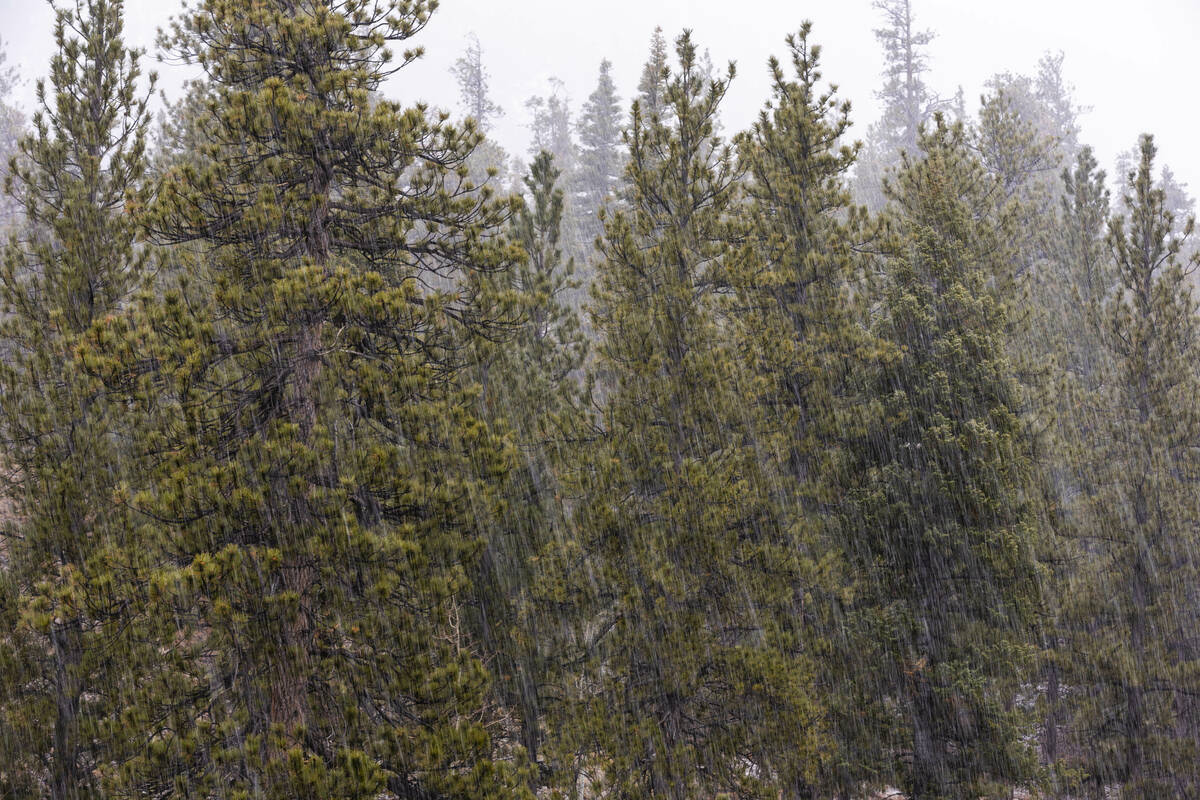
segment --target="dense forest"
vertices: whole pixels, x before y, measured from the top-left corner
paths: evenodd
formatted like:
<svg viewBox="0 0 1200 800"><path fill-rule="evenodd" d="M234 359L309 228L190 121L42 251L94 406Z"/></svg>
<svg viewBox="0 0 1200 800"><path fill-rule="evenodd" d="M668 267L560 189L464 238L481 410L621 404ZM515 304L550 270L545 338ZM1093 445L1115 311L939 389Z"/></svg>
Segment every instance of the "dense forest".
<svg viewBox="0 0 1200 800"><path fill-rule="evenodd" d="M654 31L635 98L620 98L608 61L581 109L554 95L530 99L531 146L522 170L487 134L496 114L483 46L470 39L455 67L457 113L387 99L438 18L436 0L192 0L160 35L162 51L202 76L157 119L146 55L125 41L122 0L74 0L57 11L55 51L31 118L0 105L0 149L6 151L0 274L0 798L206 798L230 800L770 799L1193 798L1200 796L1200 320L1193 291L1192 201L1143 135L1110 180L1085 142L1062 56L1046 55L1034 75L997 74L976 108L928 88L928 41L909 0L878 0L882 116L856 136L850 109L822 73L818 30L779 31L779 57L766 63L773 89L748 130L727 131L720 108L736 69L717 65L691 33Z"/></svg>

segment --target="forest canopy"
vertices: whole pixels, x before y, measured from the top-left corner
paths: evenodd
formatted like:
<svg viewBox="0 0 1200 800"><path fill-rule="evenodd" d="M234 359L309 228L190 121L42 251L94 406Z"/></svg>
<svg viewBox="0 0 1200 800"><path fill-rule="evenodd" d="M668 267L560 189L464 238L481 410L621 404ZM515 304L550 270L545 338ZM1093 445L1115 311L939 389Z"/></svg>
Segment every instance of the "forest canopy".
<svg viewBox="0 0 1200 800"><path fill-rule="evenodd" d="M610 60L598 63L595 88L578 109L558 91L527 101L532 127L523 164L491 138L500 108L480 39L464 41L445 110L393 99L438 15L436 0L191 0L159 36L163 56L200 76L155 119L155 77L128 38L122 0L62 0L54 9L54 52L29 119L14 106L15 71L0 72L0 151L4 152L0 284L0 797L292 800L772 799L1166 798L1200 794L1200 349L1191 198L1145 133L1109 177L1089 144L1061 54L1046 54L1033 74L997 73L976 106L936 93L917 0L877 0L881 116L865 125L822 71L818 30L778 31L778 54L763 65L719 65L692 32L653 30L634 97L621 98ZM766 69L771 89L752 125L730 131L721 110L739 69Z"/></svg>

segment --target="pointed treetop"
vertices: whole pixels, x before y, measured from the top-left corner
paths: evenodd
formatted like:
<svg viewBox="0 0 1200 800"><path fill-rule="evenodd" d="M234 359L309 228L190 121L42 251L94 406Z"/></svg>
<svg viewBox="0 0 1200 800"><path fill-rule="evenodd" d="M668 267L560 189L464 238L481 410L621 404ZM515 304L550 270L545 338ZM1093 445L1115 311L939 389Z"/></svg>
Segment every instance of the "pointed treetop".
<svg viewBox="0 0 1200 800"><path fill-rule="evenodd" d="M466 51L455 63L451 70L459 85L460 99L465 113L475 121L480 131L486 134L491 128L494 120L504 115L503 109L492 100L490 93L490 75L483 62L483 49L478 36L473 33L468 36Z"/></svg>

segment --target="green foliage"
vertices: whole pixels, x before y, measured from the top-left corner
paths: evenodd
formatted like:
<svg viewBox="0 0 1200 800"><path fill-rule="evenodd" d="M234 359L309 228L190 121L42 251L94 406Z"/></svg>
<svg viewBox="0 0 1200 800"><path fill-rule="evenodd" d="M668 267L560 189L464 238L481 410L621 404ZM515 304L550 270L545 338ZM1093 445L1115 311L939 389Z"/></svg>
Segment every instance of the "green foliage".
<svg viewBox="0 0 1200 800"><path fill-rule="evenodd" d="M462 179L478 134L376 96L381 83L415 55L409 50L394 67L388 45L405 42L424 27L434 4L401 2L316 4L206 0L177 20L170 41L177 53L203 67L208 84L207 119L195 125L200 150L168 171L146 222L158 242L198 247L212 281L195 296L184 288L142 298L131 315L92 328L86 353L92 367L144 422L128 497L158 545L158 568L149 583L155 614L174 622L157 676L144 675L125 717L149 745L108 783L115 795L302 797L436 796L470 798L523 796L519 753L500 750L488 679L460 619L483 525L475 510L491 503L485 483L504 467L499 444L478 418L472 395L458 387L463 335L495 326L483 286L485 275L508 268L515 254L496 234L509 211Z"/></svg>
<svg viewBox="0 0 1200 800"><path fill-rule="evenodd" d="M558 186L560 174L550 153L541 152L525 180L528 196L513 218L512 233L527 257L497 279L498 289L507 292L517 312L515 328L500 342L477 339L478 365L473 376L481 385L481 416L515 445L505 474L494 480L501 502L491 523L476 585L473 623L504 703L517 716L521 741L532 761L542 761L542 779L554 771L542 759L544 692L560 652L562 626L556 618L558 612L544 603L542 556L554 548L569 526L557 474L573 452L572 444L582 429L579 375L587 348L576 313L565 304L565 295L574 288L574 262L564 261L561 240L565 196Z"/></svg>
<svg viewBox="0 0 1200 800"><path fill-rule="evenodd" d="M1138 170L1129 176L1128 216L1111 219L1107 243L1117 289L1094 297L1099 351L1079 358L1084 423L1075 428L1092 454L1073 507L1081 522L1075 529L1087 556L1070 576L1068 602L1064 611L1062 668L1068 685L1081 687L1070 697L1072 727L1079 731L1079 761L1095 785L1121 784L1123 798L1185 796L1196 791L1194 772L1177 768L1197 758L1194 691L1197 672L1195 609L1192 589L1195 579L1196 482L1200 474L1192 445L1200 427L1193 400L1198 390L1195 368L1197 353L1196 305L1179 254L1193 222L1185 223L1183 237L1173 233L1175 222L1153 177L1154 143L1145 135ZM1101 257L1087 241L1085 262ZM1076 196L1087 201L1077 183Z"/></svg>
<svg viewBox="0 0 1200 800"><path fill-rule="evenodd" d="M822 754L820 785L810 788L817 793L851 790L879 775L879 737L886 728L881 698L863 694L874 666L861 657L864 650L845 605L855 592L843 556L845 500L853 483L854 453L845 443L863 436L870 413L863 405L863 378L867 366L879 356L879 344L866 329L862 298L854 295L867 265L854 251L874 235L862 211L852 206L845 179L854 164L857 148L843 144L850 128L849 107L820 86L819 47L809 43L810 25L788 40L794 77L787 77L777 60L770 61L774 98L751 132L739 141L740 164L745 171L747 248L743 258L730 261L730 280L736 296L728 316L747 375L744 396L754 406L756 446L765 454L777 513L794 535L802 570L805 602L792 612L802 621L808 651L819 655L825 667L819 678L828 724L835 734L836 749Z"/></svg>
<svg viewBox="0 0 1200 800"><path fill-rule="evenodd" d="M581 206L594 218L607 199L614 194L620 182L624 166L624 155L621 148L622 113L612 74L612 63L606 60L601 63L596 87L584 105L579 121L580 163L577 181L579 188ZM599 235L603 229L597 224L592 239ZM590 251L591 239L587 243Z"/></svg>
<svg viewBox="0 0 1200 800"><path fill-rule="evenodd" d="M790 792L810 779L821 731L811 698L812 665L802 653L789 613L799 604L798 556L786 530L776 521L739 406L741 389L734 352L722 341L714 291L734 250L732 219L737 177L730 150L713 137L714 120L731 75L708 82L702 74L690 34L677 40L679 67L665 83L666 112L646 116L640 102L634 104L629 142L628 205L607 218L601 247L604 257L595 296L594 324L603 335L597 360L607 398L598 439L585 450L574 477L582 494L575 520L579 537L562 557L563 569L587 570L588 584L567 573L562 581L579 595L574 637L582 673L561 690L575 695L557 726L556 746L578 765L577 785L590 784L617 797L775 796L784 787Z"/></svg>
<svg viewBox="0 0 1200 800"><path fill-rule="evenodd" d="M889 281L880 333L898 349L898 357L884 362L875 380L885 413L867 435L867 480L860 494L860 528L851 534L854 563L866 576L859 600L874 612L881 658L880 679L900 706L908 756L900 772L903 789L916 798L968 798L988 794L995 785L1012 785L1031 778L1032 756L1023 739L1022 713L1013 703L1028 658L1027 635L1040 599L1032 549L1034 540L1029 451L1019 415L1020 392L1005 353L1007 221L996 199L999 189L965 147L961 126L949 127L939 118L937 128L923 138L923 159L906 158L893 191L897 237L889 249Z"/></svg>
<svg viewBox="0 0 1200 800"><path fill-rule="evenodd" d="M864 147L850 141L850 109L823 80L809 24L788 39L789 63L770 60L771 98L753 126L726 145L717 117L734 72L718 75L685 32L674 51L656 30L627 126L607 60L575 129L565 97L534 98L533 163L516 197L495 199L508 156L483 134L497 114L477 40L455 67L468 121L386 100L384 85L422 52L410 43L428 24L437 0L192 0L161 43L204 72L165 119L153 154L139 54L124 45L121 0L81 0L56 12L56 49L31 130L8 167L0 320L0 794L6 797L474 800L521 798L856 798L897 787L914 800L972 800L1030 791L1146 798L1198 795L1197 464L1197 306L1190 288L1190 201L1145 137L1113 220L1103 176L1079 132L1060 57L1043 58L1037 76L996 75L973 125L947 125L925 80L929 33L915 30L909 0L884 0L885 114ZM0 151L20 121L0 105ZM595 265L590 320L576 314ZM876 219L851 201L849 181L878 210ZM0 70L0 97L12 91L13 72Z"/></svg>
<svg viewBox="0 0 1200 800"><path fill-rule="evenodd" d="M57 11L49 83L38 83L38 96L44 108L34 116L34 132L20 141L5 187L25 218L6 245L0 276L4 362L0 370L0 423L4 444L6 563L1 612L5 618L0 693L0 795L75 798L95 796L97 772L126 758L134 741L113 721L121 711L129 664L152 662L156 653L146 644L141 587L147 566L136 526L112 495L125 467L126 442L115 422L121 409L82 368L75 354L88 327L117 313L144 273L147 251L141 247L133 214L145 201L147 103L139 91L139 54L123 45L123 4L115 0L94 0Z"/></svg>
<svg viewBox="0 0 1200 800"><path fill-rule="evenodd" d="M638 94L637 100L645 118L650 119L664 113L671 113L672 105L667 93L670 78L669 53L668 44L661 27L656 28L651 39L650 50L637 86Z"/></svg>

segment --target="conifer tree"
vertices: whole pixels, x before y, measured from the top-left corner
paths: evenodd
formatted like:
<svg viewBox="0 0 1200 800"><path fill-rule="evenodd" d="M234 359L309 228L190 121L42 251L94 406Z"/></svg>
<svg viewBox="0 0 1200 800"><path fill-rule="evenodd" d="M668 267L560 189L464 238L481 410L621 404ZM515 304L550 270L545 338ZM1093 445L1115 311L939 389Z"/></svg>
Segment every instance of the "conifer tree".
<svg viewBox="0 0 1200 800"><path fill-rule="evenodd" d="M877 388L886 414L868 431L866 483L859 495L861 527L850 535L854 564L865 576L860 602L878 613L878 639L887 658L880 663L880 678L900 709L907 755L901 765L901 786L911 798L972 798L1000 791L1031 778L1032 760L1020 709L1014 705L1016 683L1029 654L1025 644L1038 604L1029 449L1019 415L1020 392L1007 357L1005 329L1010 297L1004 297L1008 225L995 200L1000 190L966 149L962 128L939 120L936 128L922 140L923 158L906 157L892 194L898 235L889 255L889 280L880 332L900 353L879 369Z"/></svg>
<svg viewBox="0 0 1200 800"><path fill-rule="evenodd" d="M622 113L616 87L611 74L613 64L605 59L600 65L597 86L583 106L578 125L579 139L579 165L573 186L579 220L576 242L570 244L570 249L585 266L591 260L596 238L604 231L598 215L604 204L616 193L624 168L624 157L621 138L622 124Z"/></svg>
<svg viewBox="0 0 1200 800"><path fill-rule="evenodd" d="M4 362L0 372L0 424L4 445L6 505L12 516L3 547L7 590L0 604L5 621L0 689L0 795L94 798L99 771L126 758L128 740L114 721L125 703L121 692L131 662L153 663L156 654L143 646L137 578L143 563L128 517L111 502L116 479L124 472L125 440L117 435L117 410L97 383L81 371L74 352L92 323L118 312L140 279L146 259L132 212L145 201L147 97L139 93L139 54L123 43L123 4L118 0L91 0L57 10L49 82L37 85L42 108L34 117L34 133L21 140L5 189L26 218L6 246L0 276Z"/></svg>
<svg viewBox="0 0 1200 800"><path fill-rule="evenodd" d="M1061 368L1074 385L1086 392L1097 388L1105 355L1098 334L1098 312L1105 298L1116 283L1116 273L1105 240L1105 228L1110 214L1110 194L1105 186L1106 174L1100 170L1092 150L1086 147L1079 152L1072 169L1064 170L1062 177L1063 190L1056 228L1060 235L1051 247L1050 268L1053 272L1045 280L1047 287L1039 295L1055 297L1048 324L1038 326L1045 329L1054 324L1047 339L1066 349L1061 358Z"/></svg>
<svg viewBox="0 0 1200 800"><path fill-rule="evenodd" d="M471 34L468 38L466 51L455 63L451 71L459 86L460 102L466 115L473 120L480 131L486 134L490 131L494 119L504 115L503 109L492 99L490 89L490 75L483 61L483 47L477 35Z"/></svg>
<svg viewBox="0 0 1200 800"><path fill-rule="evenodd" d="M852 593L840 553L844 538L838 523L844 516L852 459L845 443L863 432L862 378L876 348L850 287L865 268L854 250L872 235L861 210L852 206L846 182L858 148L844 143L850 128L849 105L821 86L820 47L810 43L811 25L788 39L793 77L772 58L773 99L750 133L739 141L739 158L746 175L748 257L735 261L730 277L735 293L730 323L736 334L741 359L750 374L747 396L757 409L756 441L768 456L776 507L794 531L806 571L804 589L812 600L794 611L804 622L808 647L823 658L820 686L838 749L826 755L815 797L836 790L847 792L869 777L882 753L868 743L881 728L881 706L862 689L869 683L869 661L860 657L865 644L845 634L854 615L843 604Z"/></svg>
<svg viewBox="0 0 1200 800"><path fill-rule="evenodd" d="M993 101L1002 100L995 108L1003 114L1018 120L1032 129L1031 141L1046 143L1042 148L1049 151L1050 158L1061 168L1068 168L1079 152L1079 109L1075 103L1072 89L1066 82L1062 72L1063 56L1046 54L1039 62L1037 74L1032 76L1006 72L993 75L985 84L985 107ZM984 112L980 110L980 128L984 127Z"/></svg>
<svg viewBox="0 0 1200 800"><path fill-rule="evenodd" d="M667 113L649 115L635 102L629 135L628 204L606 220L593 323L602 335L597 364L608 396L596 442L585 450L576 477L582 496L577 508L574 571L595 576L587 585L567 580L562 594L584 594L574 633L583 672L567 684L584 690L555 729L558 748L577 760L588 782L613 797L771 797L794 792L810 778L820 731L810 694L812 665L805 659L792 622L798 588L796 551L774 517L743 419L735 359L716 320L714 291L733 252L731 218L738 179L729 149L713 139L713 122L732 73L711 83L704 80L690 33L677 39L678 68L666 82Z"/></svg>
<svg viewBox="0 0 1200 800"><path fill-rule="evenodd" d="M479 420L472 395L458 387L467 328L483 333L495 324L482 300L485 275L509 267L513 255L498 234L509 212L460 178L479 134L419 108L406 109L377 95L384 81L419 54L411 49L393 63L388 47L407 42L428 23L434 3L202 0L176 20L169 42L181 58L200 64L211 89L200 153L167 173L147 223L158 242L203 247L213 282L199 303L181 289L141 301L134 315L94 328L84 356L147 422L135 477L125 497L159 545L160 567L150 584L157 613L179 627L159 644L163 662L122 717L146 741L141 757L112 781L114 794L176 796L477 798L526 796L515 749L501 750L487 676L461 619L489 496L479 479L503 468L497 444Z"/></svg>
<svg viewBox="0 0 1200 800"><path fill-rule="evenodd" d="M15 105L12 96L14 90L19 80L19 73L15 68L4 66L8 59L4 43L0 40L0 175L7 179L10 159L16 154L19 140L23 134L26 122L24 115ZM10 196L6 193L0 196L0 231L4 231L11 225L18 222L18 209Z"/></svg>
<svg viewBox="0 0 1200 800"><path fill-rule="evenodd" d="M553 169L559 173L556 183L564 188L563 201L563 216L559 223L559 235L569 260L587 256L589 249L581 246L584 235L580 230L589 226L591 213L582 205L576 192L565 190L579 182L580 150L575 138L576 127L563 82L554 77L550 80L551 92L548 96L533 96L525 104L533 117L529 126L531 137L529 156L536 161L544 151L553 158ZM523 180L523 187L528 190L527 180Z"/></svg>
<svg viewBox="0 0 1200 800"><path fill-rule="evenodd" d="M1109 194L1090 148L1084 147L1078 154L1073 168L1062 171L1060 207L1047 233L1046 258L1033 275L1029 342L1031 359L1048 364L1050 392L1042 400L1046 418L1050 419L1040 459L1047 482L1049 531L1041 558L1049 573L1045 586L1048 620L1045 627L1044 702L1041 742L1044 761L1059 768L1058 778L1073 781L1072 770L1079 767L1063 760L1072 744L1065 735L1073 724L1066 699L1074 689L1064 684L1064 674L1070 672L1069 621L1064 615L1077 583L1092 572L1086 568L1091 557L1085 534L1091 523L1082 497L1091 491L1094 459L1089 443L1098 418L1093 397L1104 380L1108 358L1100 341L1101 304L1115 283L1115 272L1105 244L1105 229L1109 215Z"/></svg>
<svg viewBox="0 0 1200 800"><path fill-rule="evenodd" d="M647 120L657 115L670 112L670 104L666 95L669 78L669 49L662 27L658 26L651 37L650 50L638 84L638 100L642 113Z"/></svg>
<svg viewBox="0 0 1200 800"><path fill-rule="evenodd" d="M528 196L514 217L512 235L526 253L526 259L497 279L512 293L520 317L514 331L500 343L480 339L479 373L483 417L515 444L511 467L499 483L503 503L492 522L476 588L479 634L506 706L517 711L521 742L534 763L541 761L544 703L541 696L562 642L554 611L540 603L545 593L539 588L541 555L552 549L557 537L569 536L558 477L582 424L578 376L588 347L577 314L567 303L567 294L574 289L574 262L564 259L561 233L564 214L564 193L558 186L560 175L549 152L539 153L525 181ZM541 763L541 784L556 774L547 763Z"/></svg>
<svg viewBox="0 0 1200 800"><path fill-rule="evenodd" d="M530 154L535 160L544 150L552 156L559 171L571 175L574 169L576 154L569 98L565 96L563 81L553 77L550 81L552 92L547 96L533 96L525 104L532 117L529 127L531 135Z"/></svg>
<svg viewBox="0 0 1200 800"><path fill-rule="evenodd" d="M1044 190L1044 180L1040 186L1038 179L1055 178L1062 165L1057 142L1048 136L1042 135L1030 109L1021 107L1020 98L1007 89L999 87L995 92L984 96L974 137L979 157L988 172L997 178L1006 197L1018 197L1039 212L1048 211L1054 193ZM1036 201L1041 201L1042 208L1037 208Z"/></svg>
<svg viewBox="0 0 1200 800"><path fill-rule="evenodd" d="M921 126L930 121L935 113L949 109L951 104L931 90L926 82L929 66L926 50L935 35L930 29L917 29L912 0L876 0L873 6L883 17L883 26L874 31L884 53L884 84L876 94L883 107L880 119L869 128L866 144L856 174L855 189L856 197L875 212L884 205L883 182L888 172L899 165L901 152L917 153Z"/></svg>
<svg viewBox="0 0 1200 800"><path fill-rule="evenodd" d="M487 187L491 189L497 181L506 186L509 179L509 155L501 145L487 136L493 129L495 120L503 116L505 111L494 101L491 91L490 75L484 62L483 49L478 36L472 33L467 38L467 49L450 70L458 84L461 110L485 138L475 147L468 161L468 180L478 188Z"/></svg>
<svg viewBox="0 0 1200 800"><path fill-rule="evenodd" d="M1180 253L1193 222L1187 221L1180 236L1163 191L1152 178L1156 149L1151 136L1142 137L1138 169L1129 175L1128 215L1112 218L1107 239L1118 290L1102 294L1099 364L1080 359L1100 377L1082 399L1092 411L1090 425L1081 428L1089 460L1077 507L1085 520L1077 531L1090 556L1068 586L1070 602L1064 613L1068 652L1061 661L1068 686L1075 687L1072 726L1079 734L1084 766L1097 794L1114 785L1127 798L1187 796L1197 792L1196 763L1200 730L1196 723L1197 627L1194 589L1196 578L1197 483L1200 473L1193 447L1200 430L1200 410L1197 406L1197 309L1186 273L1195 264L1181 262Z"/></svg>
<svg viewBox="0 0 1200 800"><path fill-rule="evenodd" d="M1065 53L1045 53L1039 61L1034 93L1045 114L1042 118L1045 126L1040 132L1055 139L1068 162L1078 155L1080 147L1078 139L1080 131L1079 116L1085 109L1075 104L1074 87L1066 81L1063 71Z"/></svg>
<svg viewBox="0 0 1200 800"><path fill-rule="evenodd" d="M911 0L877 0L873 6L883 14L884 25L874 32L883 49L885 65L885 84L877 94L884 105L884 114L880 126L889 147L914 153L919 143L920 127L944 106L944 102L929 89L923 77L929 70L925 49L934 39L933 31L917 29Z"/></svg>

